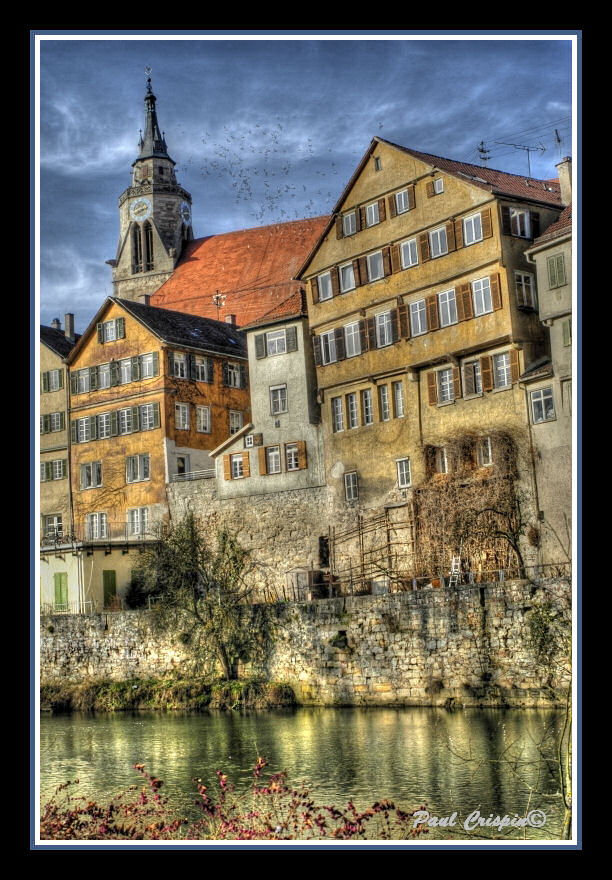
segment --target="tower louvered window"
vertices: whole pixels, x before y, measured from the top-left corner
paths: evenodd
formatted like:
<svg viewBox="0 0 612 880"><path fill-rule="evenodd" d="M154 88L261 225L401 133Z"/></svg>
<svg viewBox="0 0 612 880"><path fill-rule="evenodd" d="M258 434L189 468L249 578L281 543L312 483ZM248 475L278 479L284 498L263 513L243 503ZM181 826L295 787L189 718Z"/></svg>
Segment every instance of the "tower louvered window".
<svg viewBox="0 0 612 880"><path fill-rule="evenodd" d="M133 272L138 273L150 271L154 268L153 233L152 225L148 221L143 224L136 224L132 231L133 253Z"/></svg>

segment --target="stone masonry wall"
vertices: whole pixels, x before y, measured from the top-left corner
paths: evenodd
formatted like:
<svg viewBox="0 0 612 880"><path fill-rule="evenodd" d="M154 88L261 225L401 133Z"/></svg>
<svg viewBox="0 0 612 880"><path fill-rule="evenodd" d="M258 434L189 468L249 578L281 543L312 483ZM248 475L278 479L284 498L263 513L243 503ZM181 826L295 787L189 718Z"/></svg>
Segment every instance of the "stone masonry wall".
<svg viewBox="0 0 612 880"><path fill-rule="evenodd" d="M244 671L291 684L302 704L331 705L445 705L451 698L464 705L549 706L559 702L563 682L550 680L542 665L537 663L530 646L528 616L535 601L551 600L558 608L565 607L569 598L568 584L556 583L537 590L523 581L503 584L464 587L453 591L431 589L380 596L350 597L304 603L279 603L273 606L275 638L271 655L263 666ZM150 612L131 611L105 614L92 617L59 615L41 620L41 680L76 682L102 678L158 677L180 668L185 650L152 635Z"/></svg>

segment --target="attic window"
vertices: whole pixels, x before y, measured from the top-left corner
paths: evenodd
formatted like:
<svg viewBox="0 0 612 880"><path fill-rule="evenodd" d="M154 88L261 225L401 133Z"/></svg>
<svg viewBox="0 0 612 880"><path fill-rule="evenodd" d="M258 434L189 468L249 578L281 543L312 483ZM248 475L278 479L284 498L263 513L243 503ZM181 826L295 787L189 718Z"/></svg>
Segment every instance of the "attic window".
<svg viewBox="0 0 612 880"><path fill-rule="evenodd" d="M375 156L374 159L374 167L376 172L382 170L382 164L381 159L379 156Z"/></svg>
<svg viewBox="0 0 612 880"><path fill-rule="evenodd" d="M433 181L434 185L434 194L441 194L444 190L444 183L443 178L437 178Z"/></svg>

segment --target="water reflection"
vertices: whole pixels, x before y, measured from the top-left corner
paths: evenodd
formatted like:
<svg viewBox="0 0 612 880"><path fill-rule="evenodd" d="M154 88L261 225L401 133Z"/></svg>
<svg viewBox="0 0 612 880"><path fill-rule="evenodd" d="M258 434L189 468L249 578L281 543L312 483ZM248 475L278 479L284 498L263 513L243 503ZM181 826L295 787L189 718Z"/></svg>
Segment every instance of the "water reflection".
<svg viewBox="0 0 612 880"><path fill-rule="evenodd" d="M434 709L350 709L302 708L294 710L243 714L222 712L199 715L148 713L89 716L44 716L41 720L41 783L43 799L51 795L58 784L79 777L83 794L101 799L140 781L131 766L139 762L165 781L166 793L184 812L193 812L193 776L200 776L207 785L215 786L215 769L221 769L240 786L249 784L251 769L258 755L267 757L272 770L287 769L293 783L307 779L319 803L345 803L350 798L361 808L381 797L389 797L408 809L427 802L430 811L442 816L457 810L461 819L478 807L484 815L525 813L529 787L535 780L538 744L549 730L555 742L561 731L561 715L549 710L467 710L455 713ZM546 803L531 803L547 811L550 831L560 815L560 803L546 799ZM554 767L541 769L543 789L551 795L558 789ZM522 763L515 773L508 762L520 754ZM532 835L546 837L545 830Z"/></svg>

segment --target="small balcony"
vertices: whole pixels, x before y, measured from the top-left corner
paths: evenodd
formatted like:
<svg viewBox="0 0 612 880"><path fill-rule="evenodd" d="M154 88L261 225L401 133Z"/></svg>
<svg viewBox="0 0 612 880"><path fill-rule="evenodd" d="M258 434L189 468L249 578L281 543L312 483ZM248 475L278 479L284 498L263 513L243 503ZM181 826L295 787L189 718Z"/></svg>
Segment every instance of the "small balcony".
<svg viewBox="0 0 612 880"><path fill-rule="evenodd" d="M181 482L193 480L212 479L216 477L216 472L214 468L208 469L172 474L170 476L170 482Z"/></svg>
<svg viewBox="0 0 612 880"><path fill-rule="evenodd" d="M41 535L40 542L41 549L52 550L68 550L84 546L133 545L153 542L159 540L163 533L164 525L158 522L145 524L140 523L136 526L125 521L107 521L92 524L76 526L70 531L59 528L49 529Z"/></svg>

